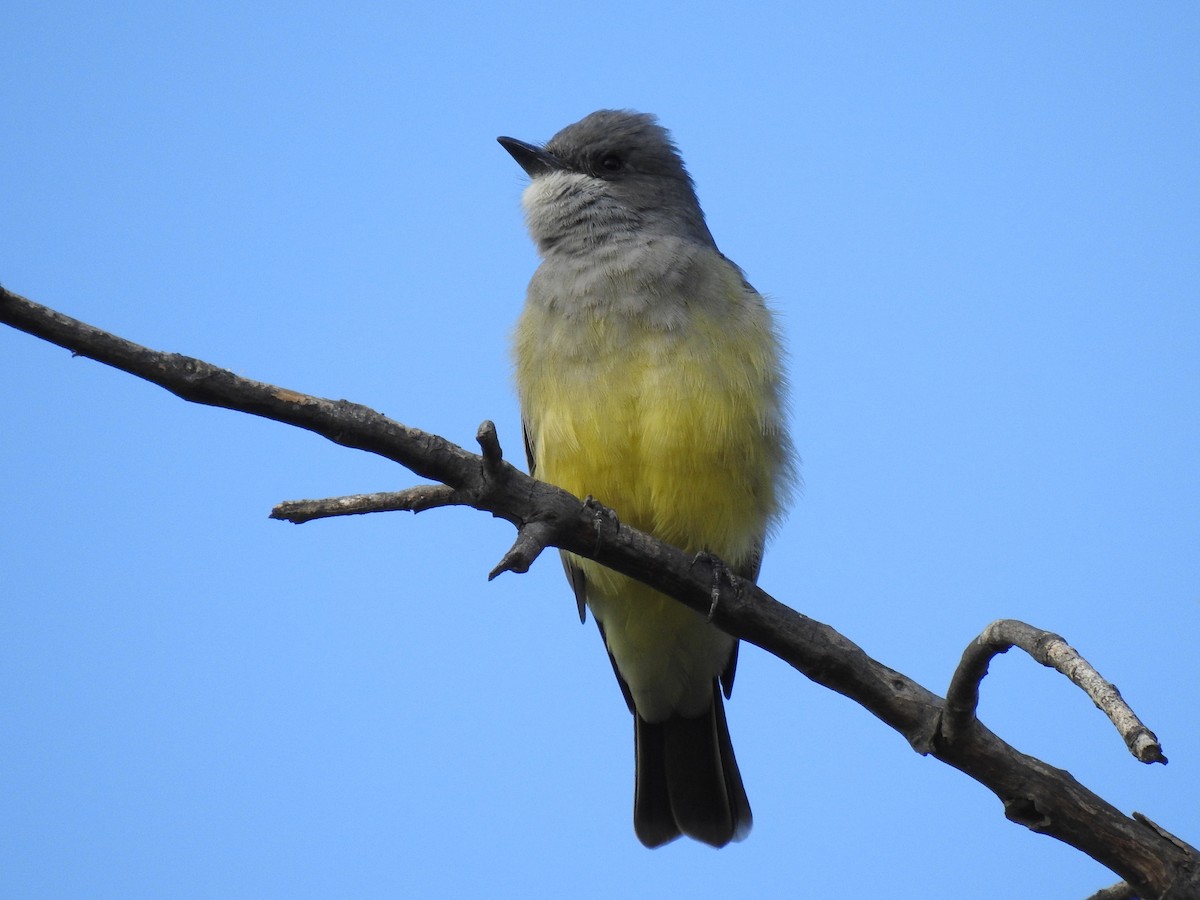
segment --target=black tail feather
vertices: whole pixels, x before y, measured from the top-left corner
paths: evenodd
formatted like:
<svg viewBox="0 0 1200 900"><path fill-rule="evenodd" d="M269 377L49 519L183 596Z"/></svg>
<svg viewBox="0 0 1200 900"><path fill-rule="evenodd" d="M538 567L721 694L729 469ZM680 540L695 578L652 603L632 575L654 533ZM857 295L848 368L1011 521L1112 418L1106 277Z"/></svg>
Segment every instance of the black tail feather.
<svg viewBox="0 0 1200 900"><path fill-rule="evenodd" d="M635 750L637 767L634 809L635 833L646 847L661 846L683 834L718 848L746 837L752 825L752 816L731 743L720 690L714 680L712 706L698 718L673 717L661 723L649 723L635 713Z"/></svg>

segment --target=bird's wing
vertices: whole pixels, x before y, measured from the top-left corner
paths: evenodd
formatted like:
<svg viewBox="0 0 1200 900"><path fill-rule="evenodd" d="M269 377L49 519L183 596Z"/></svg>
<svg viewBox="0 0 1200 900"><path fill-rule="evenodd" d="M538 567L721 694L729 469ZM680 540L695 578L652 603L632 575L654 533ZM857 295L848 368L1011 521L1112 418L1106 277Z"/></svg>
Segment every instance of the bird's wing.
<svg viewBox="0 0 1200 900"><path fill-rule="evenodd" d="M568 553L560 551L562 561L567 578L574 592L577 603L577 608L581 623L586 622L586 578L584 573L579 567L572 564ZM523 422L523 438L529 473L533 477L538 477L537 470L537 464L530 433L528 422ZM623 683L622 690L627 690Z"/></svg>

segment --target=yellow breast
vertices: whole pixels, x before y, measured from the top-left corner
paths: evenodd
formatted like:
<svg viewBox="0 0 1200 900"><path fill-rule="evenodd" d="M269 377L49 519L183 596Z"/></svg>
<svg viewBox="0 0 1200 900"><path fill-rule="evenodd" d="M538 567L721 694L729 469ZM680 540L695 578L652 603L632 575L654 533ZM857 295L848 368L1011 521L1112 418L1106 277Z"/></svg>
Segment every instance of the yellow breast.
<svg viewBox="0 0 1200 900"><path fill-rule="evenodd" d="M641 328L635 319L575 318L566 323L537 308L527 309L517 331L517 371L522 407L540 477L581 497L590 495L613 509L622 520L690 551L709 550L735 566L754 552L777 506L776 483L782 458L776 351L768 322L745 318L717 321L713 315L693 314L685 327L669 330Z"/></svg>

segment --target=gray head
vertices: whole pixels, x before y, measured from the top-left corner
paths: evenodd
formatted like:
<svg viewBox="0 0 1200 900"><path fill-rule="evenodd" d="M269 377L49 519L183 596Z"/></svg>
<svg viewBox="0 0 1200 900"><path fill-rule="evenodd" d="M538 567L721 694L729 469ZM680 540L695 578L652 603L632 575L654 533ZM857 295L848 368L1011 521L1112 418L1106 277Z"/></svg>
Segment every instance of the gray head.
<svg viewBox="0 0 1200 900"><path fill-rule="evenodd" d="M568 253L590 252L607 243L637 240L639 235L665 235L713 245L689 175L673 142L654 116L625 110L600 110L559 131L543 148L504 136L497 139L533 179L523 198L530 230L543 254L556 250Z"/></svg>

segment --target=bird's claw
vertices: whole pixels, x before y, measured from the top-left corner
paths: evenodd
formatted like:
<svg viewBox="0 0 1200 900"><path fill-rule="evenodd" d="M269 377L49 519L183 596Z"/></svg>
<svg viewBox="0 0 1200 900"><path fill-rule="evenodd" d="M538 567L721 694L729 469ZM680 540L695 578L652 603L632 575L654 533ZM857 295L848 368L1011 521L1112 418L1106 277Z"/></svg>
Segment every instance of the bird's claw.
<svg viewBox="0 0 1200 900"><path fill-rule="evenodd" d="M701 562L707 563L713 569L713 580L710 592L711 603L707 616L707 621L712 622L720 602L721 594L721 585L723 581L732 587L740 594L741 588L740 582L734 578L734 574L720 558L706 550L696 554L691 563L692 567Z"/></svg>
<svg viewBox="0 0 1200 900"><path fill-rule="evenodd" d="M598 556L600 547L600 540L605 523L610 523L614 530L619 530L620 524L615 512L602 504L589 494L585 499L582 506L592 514L596 540L595 552Z"/></svg>

